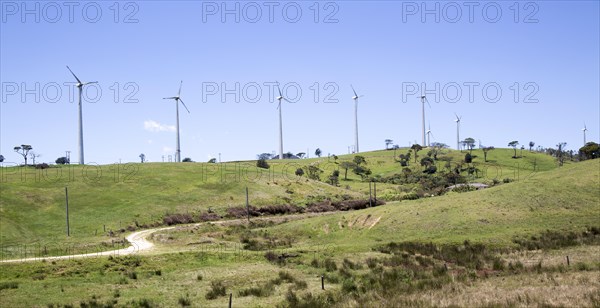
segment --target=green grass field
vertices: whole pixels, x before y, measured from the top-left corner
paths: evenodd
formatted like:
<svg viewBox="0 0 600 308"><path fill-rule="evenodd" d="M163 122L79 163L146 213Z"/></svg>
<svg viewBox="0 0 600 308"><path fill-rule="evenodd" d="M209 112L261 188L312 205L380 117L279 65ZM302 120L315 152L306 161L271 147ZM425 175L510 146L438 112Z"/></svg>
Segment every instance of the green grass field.
<svg viewBox="0 0 600 308"><path fill-rule="evenodd" d="M355 155L341 155L336 162L333 158L316 158L304 160L269 161L272 167L268 170L256 168L254 161L217 164L195 163L178 164L160 163L92 166L65 166L41 170L20 167L0 168L0 197L0 243L4 245L27 244L39 242L68 242L77 243L87 241L99 242L106 238L106 230L118 230L137 225L148 225L162 221L162 217L168 213L200 213L211 209L223 214L228 207L245 205L245 187L249 187L251 204L257 206L273 204L296 204L301 206L326 199L338 200L342 198L365 198L368 194L368 184L350 171L345 181L342 173L339 187L334 187L323 182L297 178L294 174L296 169L316 162L324 172L320 179L325 180L332 171L339 168L339 163L351 160ZM486 180L510 178L517 180L526 178L537 172L553 169L555 165L552 158L542 154L525 152L523 159L511 159L512 149L498 149L490 152L487 163L483 162L481 150L474 150L475 164L483 171L476 180ZM394 150L363 153L374 176L386 176L401 172L399 164L394 161ZM66 238L65 207L65 186L69 191L71 236ZM381 197L398 194L397 185L382 183L377 187ZM460 161L465 153L447 150L445 155ZM413 163L409 166L418 172L421 167ZM398 153L408 151L399 148ZM426 150L418 154L424 157Z"/></svg>
<svg viewBox="0 0 600 308"><path fill-rule="evenodd" d="M157 247L137 256L0 264L1 305L13 307L85 306L148 307L190 306L195 307L221 307L227 305L229 292L233 294L234 306L273 306L296 307L300 305L352 307L401 305L406 306L594 306L600 304L598 236L537 250L522 250L514 239L543 239L540 235L549 230L558 234L583 234L591 227L600 227L600 160L571 163L559 168L547 155L532 153L521 159L511 159L512 149L501 149L490 152L488 167L502 170L501 176L488 174L471 180L482 182L510 177L514 181L482 190L388 203L374 208L291 219L281 217L254 219L250 227L243 222L222 224L208 223L156 232L149 238ZM159 220L164 212L205 211L209 205L219 211L244 203L243 188L249 186L254 204L296 203L348 195L364 198L369 185L353 174L338 187L295 177L293 173L299 163L334 163L326 158L272 163L270 170L286 170L270 178L253 181L223 182L219 173L212 173L203 182L200 169L206 164L139 164L138 180L127 183L115 183L114 178L101 178L98 184L85 181L58 182L14 182L16 175L6 175L2 184L2 240L18 242L33 236L39 239L59 238L64 231L63 196L65 184L69 185L75 232L71 241L84 240L105 241L107 236L89 234L106 220L125 223ZM458 252L480 243L495 256L477 267L449 263L449 270L444 271L440 260L425 254L387 253L380 249L391 242L402 243L410 242L458 247ZM373 174L390 175L400 170L389 151L364 153ZM225 285L224 295L210 296L217 281ZM267 251L275 251L275 262L265 259ZM279 254L290 254L288 261L276 262ZM326 291L320 290L320 275L325 277ZM381 184L382 189L396 189L393 184ZM445 155L461 157L465 154L452 151ZM571 267L565 265L565 255L571 256ZM389 275L401 275L402 279L386 280ZM339 156L338 161L349 160L353 156ZM48 230L55 224L61 225L56 232Z"/></svg>

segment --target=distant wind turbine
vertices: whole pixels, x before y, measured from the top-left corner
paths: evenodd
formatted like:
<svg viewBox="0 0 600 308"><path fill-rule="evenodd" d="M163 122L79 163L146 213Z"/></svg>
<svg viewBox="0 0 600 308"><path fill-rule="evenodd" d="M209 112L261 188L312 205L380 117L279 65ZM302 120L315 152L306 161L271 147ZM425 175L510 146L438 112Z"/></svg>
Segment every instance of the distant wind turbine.
<svg viewBox="0 0 600 308"><path fill-rule="evenodd" d="M427 137L427 145L429 148L430 144L430 138L433 134L430 127L430 124L428 124L428 129L426 133Z"/></svg>
<svg viewBox="0 0 600 308"><path fill-rule="evenodd" d="M457 125L457 150L460 150L460 136L459 138L460 132L460 123L462 116L460 118L455 112L456 119L455 121Z"/></svg>
<svg viewBox="0 0 600 308"><path fill-rule="evenodd" d="M91 84L98 83L96 81L92 82L82 83L80 79L75 75L71 69L67 66L68 69L77 81L76 87L78 88L78 134L79 156L79 164L85 164L84 159L84 152L83 131L82 108L82 94L83 86Z"/></svg>
<svg viewBox="0 0 600 308"><path fill-rule="evenodd" d="M278 100L278 106L277 108L279 112L279 159L283 159L283 138L282 119L282 114L281 101L284 100L288 102L290 102L289 100L284 97L283 96L278 82L277 81L277 86L279 94L279 96L275 98Z"/></svg>
<svg viewBox="0 0 600 308"><path fill-rule="evenodd" d="M354 113L355 121L355 153L359 153L359 143L358 124L358 100L359 98L365 96L363 95L358 95L352 85L351 85L354 95L352 98L354 100L355 106L355 115Z"/></svg>
<svg viewBox="0 0 600 308"><path fill-rule="evenodd" d="M585 122L584 124L584 128L582 129L583 133L583 135L584 147L586 144L586 133L588 129L587 128Z"/></svg>
<svg viewBox="0 0 600 308"><path fill-rule="evenodd" d="M431 109L431 107L427 99L426 100L426 96L422 95L421 97L422 109L422 145L424 146L426 145L425 141L426 141L425 119L425 102L426 104L426 101L429 106Z"/></svg>
<svg viewBox="0 0 600 308"><path fill-rule="evenodd" d="M175 100L176 104L176 154L175 161L177 162L181 162L180 136L179 121L179 103L180 101L189 114L190 112L189 110L183 101L180 97L182 85L182 81L181 81L179 90L177 95L178 96L162 98L165 99L171 99Z"/></svg>

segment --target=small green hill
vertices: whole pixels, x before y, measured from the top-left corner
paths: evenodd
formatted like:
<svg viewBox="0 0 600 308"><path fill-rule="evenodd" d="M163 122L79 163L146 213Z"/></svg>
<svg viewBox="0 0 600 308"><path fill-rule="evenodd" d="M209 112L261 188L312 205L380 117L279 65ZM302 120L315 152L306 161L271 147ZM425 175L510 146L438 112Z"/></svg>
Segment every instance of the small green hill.
<svg viewBox="0 0 600 308"><path fill-rule="evenodd" d="M330 245L340 251L367 251L378 243L411 241L445 243L461 243L466 240L501 246L511 245L515 236L537 235L547 230L583 231L587 227L600 227L600 159L565 166L551 171L534 173L521 180L483 190L460 193L450 193L439 197L389 203L385 206L357 211L339 213L292 222L274 227L272 231L279 234L293 234L306 239L310 238L308 245Z"/></svg>

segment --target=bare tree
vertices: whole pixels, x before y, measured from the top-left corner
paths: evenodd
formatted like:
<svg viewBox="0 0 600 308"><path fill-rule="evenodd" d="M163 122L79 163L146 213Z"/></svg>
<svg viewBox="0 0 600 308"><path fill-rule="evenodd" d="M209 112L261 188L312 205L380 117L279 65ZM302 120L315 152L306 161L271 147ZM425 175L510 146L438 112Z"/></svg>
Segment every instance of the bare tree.
<svg viewBox="0 0 600 308"><path fill-rule="evenodd" d="M27 157L30 151L33 149L31 145L27 145L23 144L24 145L14 147L14 151L23 156L25 163L26 166L27 164Z"/></svg>
<svg viewBox="0 0 600 308"><path fill-rule="evenodd" d="M390 145L393 144L393 140L391 139L385 139L386 149L387 150L388 150Z"/></svg>

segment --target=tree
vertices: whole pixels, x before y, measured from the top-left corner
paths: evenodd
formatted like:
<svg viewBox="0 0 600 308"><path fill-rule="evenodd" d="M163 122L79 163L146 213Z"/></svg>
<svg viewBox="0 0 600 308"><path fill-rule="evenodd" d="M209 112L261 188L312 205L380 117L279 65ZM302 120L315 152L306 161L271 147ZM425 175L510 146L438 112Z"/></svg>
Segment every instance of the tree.
<svg viewBox="0 0 600 308"><path fill-rule="evenodd" d="M487 162L487 158L488 152L494 149L494 147L492 146L488 147L485 147L482 149L484 154L484 162Z"/></svg>
<svg viewBox="0 0 600 308"><path fill-rule="evenodd" d="M525 146L523 145L521 146L520 157L523 157L522 153L525 148Z"/></svg>
<svg viewBox="0 0 600 308"><path fill-rule="evenodd" d="M359 155L355 155L357 156L354 156L353 161L356 165L360 166L362 164L367 164L367 162L364 156Z"/></svg>
<svg viewBox="0 0 600 308"><path fill-rule="evenodd" d="M393 140L391 139L385 139L386 149L387 150L389 150L389 145L393 144Z"/></svg>
<svg viewBox="0 0 600 308"><path fill-rule="evenodd" d="M334 170L330 176L329 175L329 179L331 183L331 185L336 186L338 186L339 182L339 170Z"/></svg>
<svg viewBox="0 0 600 308"><path fill-rule="evenodd" d="M598 144L594 142L587 142L584 146L579 149L579 154L582 159L582 160L591 159L595 159L600 158L600 153L599 144Z"/></svg>
<svg viewBox="0 0 600 308"><path fill-rule="evenodd" d="M272 159L273 155L269 153L264 153L257 155L257 159L259 160L263 159L261 160L267 160Z"/></svg>
<svg viewBox="0 0 600 308"><path fill-rule="evenodd" d="M14 151L23 156L25 162L25 166L27 166L27 157L30 151L33 149L31 145L27 145L23 144L24 145L14 147Z"/></svg>
<svg viewBox="0 0 600 308"><path fill-rule="evenodd" d="M260 159L258 160L257 161L256 166L260 168L267 169L271 168L270 167L266 160L264 159Z"/></svg>
<svg viewBox="0 0 600 308"><path fill-rule="evenodd" d="M319 149L318 147L315 151L315 155L319 157L320 159L322 152L320 148Z"/></svg>
<svg viewBox="0 0 600 308"><path fill-rule="evenodd" d="M567 143L565 142L559 142L557 145L556 155L559 166L562 166L564 163L565 156L564 149Z"/></svg>
<svg viewBox="0 0 600 308"><path fill-rule="evenodd" d="M4 159L5 159L3 155L0 155L0 163L4 161Z"/></svg>
<svg viewBox="0 0 600 308"><path fill-rule="evenodd" d="M295 170L295 175L301 177L304 175L304 170L301 168L297 168L296 172Z"/></svg>
<svg viewBox="0 0 600 308"><path fill-rule="evenodd" d="M472 155L469 153L466 154L464 159L465 163L472 163Z"/></svg>
<svg viewBox="0 0 600 308"><path fill-rule="evenodd" d="M62 164L60 165L68 164L68 160L67 157L60 157L55 160L56 165L57 164Z"/></svg>
<svg viewBox="0 0 600 308"><path fill-rule="evenodd" d="M304 152L299 152L301 153L298 153L295 155L301 159L307 154Z"/></svg>
<svg viewBox="0 0 600 308"><path fill-rule="evenodd" d="M417 162L418 154L417 156L418 151L422 150L423 149L421 145L417 144L413 144L411 147L412 151L413 150L415 158L415 163Z"/></svg>
<svg viewBox="0 0 600 308"><path fill-rule="evenodd" d="M535 142L531 141L529 143L529 151L532 152L532 148L535 146Z"/></svg>
<svg viewBox="0 0 600 308"><path fill-rule="evenodd" d="M340 167L345 170L344 176L344 180L347 180L347 175L348 169L352 169L356 167L356 165L354 162L346 161L345 161L340 163Z"/></svg>
<svg viewBox="0 0 600 308"><path fill-rule="evenodd" d="M354 173L360 176L364 181L370 174L371 176L372 171L370 169L360 165L356 165L354 169L353 170Z"/></svg>
<svg viewBox="0 0 600 308"><path fill-rule="evenodd" d="M30 157L32 161L32 165L36 165L36 161L35 163L36 158L41 157L41 154L38 154L33 151L30 151L29 153L29 157Z"/></svg>
<svg viewBox="0 0 600 308"><path fill-rule="evenodd" d="M210 158L212 159L208 160L208 163L217 163L217 159L215 158Z"/></svg>
<svg viewBox="0 0 600 308"><path fill-rule="evenodd" d="M517 158L516 151L516 149L519 144L519 142L517 141L512 141L508 143L508 146L513 147L514 151L514 156L511 158Z"/></svg>
<svg viewBox="0 0 600 308"><path fill-rule="evenodd" d="M320 174L324 171L317 166L319 165L314 163L307 166L307 172L306 172L309 179L310 179L318 181L320 180Z"/></svg>
<svg viewBox="0 0 600 308"><path fill-rule="evenodd" d="M193 160L191 158L187 157L183 159L182 162L193 162Z"/></svg>
<svg viewBox="0 0 600 308"><path fill-rule="evenodd" d="M472 153L472 149L474 148L475 144L475 140L473 138L469 137L464 140L464 143L469 150L469 153Z"/></svg>
<svg viewBox="0 0 600 308"><path fill-rule="evenodd" d="M139 156L139 157L141 161L141 163L143 163L147 160L144 159L146 158L145 154L141 153Z"/></svg>

